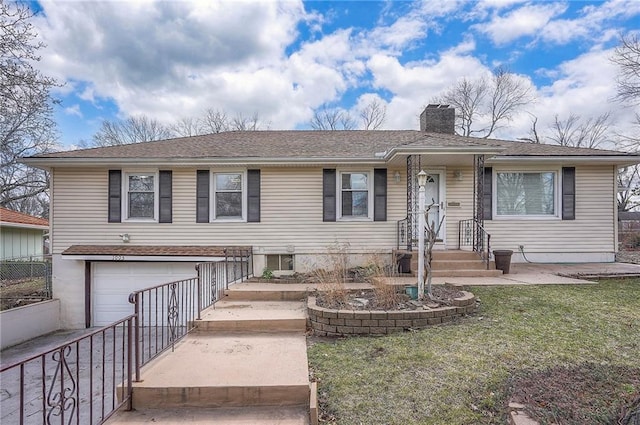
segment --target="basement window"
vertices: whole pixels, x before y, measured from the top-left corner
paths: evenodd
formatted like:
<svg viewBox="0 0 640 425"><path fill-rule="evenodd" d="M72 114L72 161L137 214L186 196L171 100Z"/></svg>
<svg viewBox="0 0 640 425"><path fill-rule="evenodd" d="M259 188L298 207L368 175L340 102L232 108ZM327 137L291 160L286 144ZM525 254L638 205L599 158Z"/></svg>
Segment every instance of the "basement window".
<svg viewBox="0 0 640 425"><path fill-rule="evenodd" d="M272 271L294 271L294 255L290 254L270 254L266 256L266 268Z"/></svg>

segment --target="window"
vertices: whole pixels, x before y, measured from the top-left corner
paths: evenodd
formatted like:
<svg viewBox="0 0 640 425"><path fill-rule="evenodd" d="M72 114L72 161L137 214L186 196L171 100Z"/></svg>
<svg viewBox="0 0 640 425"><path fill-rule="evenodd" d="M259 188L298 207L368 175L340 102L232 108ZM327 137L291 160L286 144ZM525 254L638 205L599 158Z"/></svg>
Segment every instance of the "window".
<svg viewBox="0 0 640 425"><path fill-rule="evenodd" d="M291 254L271 254L266 256L266 268L272 271L294 271L294 256Z"/></svg>
<svg viewBox="0 0 640 425"><path fill-rule="evenodd" d="M543 172L496 172L496 216L557 216L557 171L545 171Z"/></svg>
<svg viewBox="0 0 640 425"><path fill-rule="evenodd" d="M340 174L340 185L341 217L346 218L369 218L369 206L370 182L369 173L363 172L344 172Z"/></svg>
<svg viewBox="0 0 640 425"><path fill-rule="evenodd" d="M128 219L143 219L154 220L156 216L156 178L155 173L138 173L134 174L127 174L126 187L126 210Z"/></svg>
<svg viewBox="0 0 640 425"><path fill-rule="evenodd" d="M214 219L242 219L244 215L243 212L243 173L235 172L233 173L218 173L214 174Z"/></svg>

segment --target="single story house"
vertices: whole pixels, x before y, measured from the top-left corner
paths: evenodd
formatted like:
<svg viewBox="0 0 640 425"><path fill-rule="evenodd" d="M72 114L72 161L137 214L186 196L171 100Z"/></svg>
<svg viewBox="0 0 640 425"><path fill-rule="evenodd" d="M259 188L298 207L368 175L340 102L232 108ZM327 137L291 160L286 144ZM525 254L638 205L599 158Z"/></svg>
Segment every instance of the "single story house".
<svg viewBox="0 0 640 425"><path fill-rule="evenodd" d="M49 230L49 224L48 220L0 207L0 260L25 260L36 259L41 260L44 253L45 238Z"/></svg>
<svg viewBox="0 0 640 425"><path fill-rule="evenodd" d="M131 312L126 295L135 289L194 275L194 264L218 256L220 246L252 246L254 270L303 271L314 267L332 245L345 243L354 261L366 261L367 256L416 249L418 172L427 171L426 195L431 221L445 216L435 249L455 250L474 241L467 249L479 250L478 241L490 233L492 248L515 250L514 261L522 261L520 245L531 262L613 262L617 247L616 175L618 167L639 162L639 156L620 152L458 136L454 134L455 110L431 104L420 116L420 130L386 131L277 131L230 132L134 144L45 154L23 159L25 163L48 170L51 176L51 236L55 295L62 300L62 319L65 327L106 324Z"/></svg>

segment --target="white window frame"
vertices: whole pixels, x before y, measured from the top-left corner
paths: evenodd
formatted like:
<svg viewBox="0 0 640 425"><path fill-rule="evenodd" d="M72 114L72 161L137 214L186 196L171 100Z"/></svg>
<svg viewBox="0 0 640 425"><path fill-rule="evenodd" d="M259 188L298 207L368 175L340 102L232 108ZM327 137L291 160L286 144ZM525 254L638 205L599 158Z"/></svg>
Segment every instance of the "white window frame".
<svg viewBox="0 0 640 425"><path fill-rule="evenodd" d="M494 168L492 179L492 218L496 220L561 220L561 213L562 209L561 200L562 177L561 168L537 168L533 169L523 168L512 168L498 169ZM498 215L498 193L497 182L499 173L552 173L555 175L554 180L554 214L518 215Z"/></svg>
<svg viewBox="0 0 640 425"><path fill-rule="evenodd" d="M210 173L210 186L211 190L210 203L210 209L211 213L210 222L246 222L248 197L247 190L247 169L230 169L228 170L215 170ZM217 218L216 205L216 180L215 176L219 174L240 174L242 179L241 191L242 209L241 217L225 217Z"/></svg>
<svg viewBox="0 0 640 425"><path fill-rule="evenodd" d="M268 268L268 256L278 256L279 269L268 269L279 274L291 274L295 273L295 254L291 253L275 253L273 254L265 254L265 268ZM292 256L292 269L290 270L281 268L282 264L282 256Z"/></svg>
<svg viewBox="0 0 640 425"><path fill-rule="evenodd" d="M373 193L374 189L373 180L373 170L352 169L345 169L343 170L337 170L336 193L337 194L336 205L337 210L336 213L337 220L342 221L373 221ZM343 174L367 174L367 216L342 216L342 178Z"/></svg>
<svg viewBox="0 0 640 425"><path fill-rule="evenodd" d="M122 208L124 221L135 222L158 222L159 212L159 173L157 169L151 170L137 170L123 171L124 179L122 186ZM149 218L129 217L129 176L153 176L154 180L154 214L153 218Z"/></svg>

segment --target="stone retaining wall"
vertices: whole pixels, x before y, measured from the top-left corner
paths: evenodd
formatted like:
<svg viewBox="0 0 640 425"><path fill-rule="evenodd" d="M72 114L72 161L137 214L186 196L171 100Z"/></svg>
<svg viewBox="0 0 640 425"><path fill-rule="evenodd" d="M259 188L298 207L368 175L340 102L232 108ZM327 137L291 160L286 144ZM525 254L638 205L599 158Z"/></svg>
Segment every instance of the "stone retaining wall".
<svg viewBox="0 0 640 425"><path fill-rule="evenodd" d="M421 329L438 324L451 322L455 319L476 311L476 300L473 294L462 290L463 296L453 300L453 306L422 310L381 311L377 310L337 310L321 307L316 304L316 297L308 297L308 314L310 325L315 335L322 336L380 335L401 332L408 329Z"/></svg>

